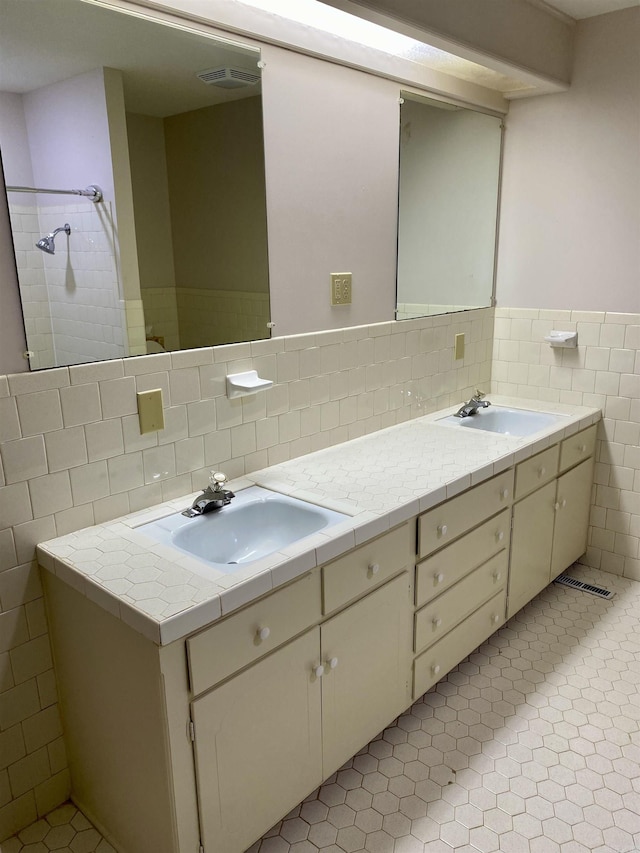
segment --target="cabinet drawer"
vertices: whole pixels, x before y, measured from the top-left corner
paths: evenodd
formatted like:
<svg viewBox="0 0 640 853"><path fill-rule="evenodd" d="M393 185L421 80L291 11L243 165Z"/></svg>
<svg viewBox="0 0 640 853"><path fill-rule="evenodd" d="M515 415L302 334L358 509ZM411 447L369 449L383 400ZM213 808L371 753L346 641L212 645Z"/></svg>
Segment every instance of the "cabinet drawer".
<svg viewBox="0 0 640 853"><path fill-rule="evenodd" d="M414 665L414 700L424 693L483 642L505 622L506 593L503 591L487 602L415 660Z"/></svg>
<svg viewBox="0 0 640 853"><path fill-rule="evenodd" d="M508 548L510 532L510 513L508 509L486 522L470 533L425 560L416 567L416 605L420 606L439 595L474 569L503 549Z"/></svg>
<svg viewBox="0 0 640 853"><path fill-rule="evenodd" d="M560 471L564 471L587 458L593 455L595 448L597 425L595 424L588 428L562 441L560 447Z"/></svg>
<svg viewBox="0 0 640 853"><path fill-rule="evenodd" d="M321 614L320 574L316 570L279 591L275 592L187 640L188 659L192 691L196 696L250 663L276 648L318 621ZM261 638L260 631L267 635Z"/></svg>
<svg viewBox="0 0 640 853"><path fill-rule="evenodd" d="M515 498L519 499L549 482L557 475L558 469L560 447L558 444L516 465Z"/></svg>
<svg viewBox="0 0 640 853"><path fill-rule="evenodd" d="M495 596L506 584L508 568L508 550L503 550L420 610L415 615L415 651L418 652L434 643L450 631L481 603Z"/></svg>
<svg viewBox="0 0 640 853"><path fill-rule="evenodd" d="M443 503L419 516L419 547L418 556L422 558L452 541L460 535L511 504L513 488L513 470L511 469Z"/></svg>
<svg viewBox="0 0 640 853"><path fill-rule="evenodd" d="M356 549L328 564L322 568L323 586L323 613L330 613L352 600L375 588L402 569L408 566L412 559L412 525L406 524Z"/></svg>

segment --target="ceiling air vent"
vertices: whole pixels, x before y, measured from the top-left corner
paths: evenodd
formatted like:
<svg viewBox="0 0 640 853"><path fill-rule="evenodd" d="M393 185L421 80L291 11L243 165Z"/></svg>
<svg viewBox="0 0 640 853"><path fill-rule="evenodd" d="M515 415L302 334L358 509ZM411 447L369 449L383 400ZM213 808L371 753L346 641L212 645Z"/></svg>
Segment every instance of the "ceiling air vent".
<svg viewBox="0 0 640 853"><path fill-rule="evenodd" d="M206 84L230 89L250 86L254 85L260 81L260 75L252 71L243 68L229 67L220 67L198 72L196 76Z"/></svg>

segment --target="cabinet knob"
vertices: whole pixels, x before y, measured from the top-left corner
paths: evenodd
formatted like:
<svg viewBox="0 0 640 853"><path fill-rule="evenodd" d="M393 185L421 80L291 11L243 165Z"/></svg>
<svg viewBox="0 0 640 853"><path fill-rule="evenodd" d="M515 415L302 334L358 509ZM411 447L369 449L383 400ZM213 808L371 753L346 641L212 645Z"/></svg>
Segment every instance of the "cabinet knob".
<svg viewBox="0 0 640 853"><path fill-rule="evenodd" d="M555 510L557 511L561 509L562 508L566 507L566 499L562 499L560 502L556 502L554 506Z"/></svg>
<svg viewBox="0 0 640 853"><path fill-rule="evenodd" d="M497 581L501 580L502 575L500 571L494 571L492 576L495 581Z"/></svg>
<svg viewBox="0 0 640 853"><path fill-rule="evenodd" d="M263 641L269 638L270 634L270 628L266 627L267 626L258 628L256 633L258 638Z"/></svg>
<svg viewBox="0 0 640 853"><path fill-rule="evenodd" d="M338 658L336 657L331 657L327 662L327 664L331 670L335 669L338 665Z"/></svg>
<svg viewBox="0 0 640 853"><path fill-rule="evenodd" d="M494 624L499 622L500 618L499 614L493 614L492 617L492 621Z"/></svg>
<svg viewBox="0 0 640 853"><path fill-rule="evenodd" d="M496 541L499 542L503 541L504 537L504 532L502 531L497 531L495 534Z"/></svg>
<svg viewBox="0 0 640 853"><path fill-rule="evenodd" d="M436 572L434 575L434 580L438 583L442 583L444 579L444 574L441 572Z"/></svg>
<svg viewBox="0 0 640 853"><path fill-rule="evenodd" d="M566 507L567 502L566 499L562 499L561 504L560 504L562 508Z"/></svg>
<svg viewBox="0 0 640 853"><path fill-rule="evenodd" d="M500 492L500 497L503 501L509 497L509 489L507 488L502 488Z"/></svg>
<svg viewBox="0 0 640 853"><path fill-rule="evenodd" d="M437 617L432 618L432 623L435 628L440 627L442 623L442 619Z"/></svg>
<svg viewBox="0 0 640 853"><path fill-rule="evenodd" d="M539 479L543 477L546 473L546 469L544 466L540 466L537 471L537 475Z"/></svg>
<svg viewBox="0 0 640 853"><path fill-rule="evenodd" d="M319 678L323 676L324 675L325 669L323 665L319 665L314 668L314 675Z"/></svg>
<svg viewBox="0 0 640 853"><path fill-rule="evenodd" d="M436 664L432 664L431 669L432 674L434 675L438 675L441 669L440 665Z"/></svg>
<svg viewBox="0 0 640 853"><path fill-rule="evenodd" d="M437 532L439 536L446 536L448 531L448 528L446 524L442 524L437 527Z"/></svg>
<svg viewBox="0 0 640 853"><path fill-rule="evenodd" d="M579 452L581 453L585 453L587 449L587 448L586 444L581 444L578 448Z"/></svg>
<svg viewBox="0 0 640 853"><path fill-rule="evenodd" d="M380 565L377 563L373 563L368 566L369 571L372 576L378 574L380 570Z"/></svg>

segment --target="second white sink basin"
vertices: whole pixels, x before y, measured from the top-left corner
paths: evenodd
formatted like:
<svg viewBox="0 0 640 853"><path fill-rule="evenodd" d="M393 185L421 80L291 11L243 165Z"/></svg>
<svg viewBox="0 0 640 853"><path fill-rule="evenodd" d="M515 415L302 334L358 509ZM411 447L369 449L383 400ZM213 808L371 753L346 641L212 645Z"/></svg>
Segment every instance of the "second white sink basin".
<svg viewBox="0 0 640 853"><path fill-rule="evenodd" d="M479 410L476 414L461 418L454 416L449 416L440 420L465 428L480 430L516 436L527 436L553 426L567 416L559 414L507 408L498 406L492 406Z"/></svg>
<svg viewBox="0 0 640 853"><path fill-rule="evenodd" d="M229 505L201 516L189 518L177 513L139 527L139 531L153 539L206 562L222 572L230 573L309 535L348 518L344 514L254 486L238 492Z"/></svg>

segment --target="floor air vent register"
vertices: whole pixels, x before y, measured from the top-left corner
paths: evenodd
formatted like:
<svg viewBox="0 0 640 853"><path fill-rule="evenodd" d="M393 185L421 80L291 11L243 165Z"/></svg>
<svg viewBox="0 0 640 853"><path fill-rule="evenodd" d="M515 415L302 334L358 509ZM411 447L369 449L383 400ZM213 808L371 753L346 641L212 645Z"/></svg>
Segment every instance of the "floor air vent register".
<svg viewBox="0 0 640 853"><path fill-rule="evenodd" d="M584 591L601 598L610 599L614 596L614 592L608 590L604 588L592 585L575 579L567 575L561 574L555 580L556 583L565 585Z"/></svg>

